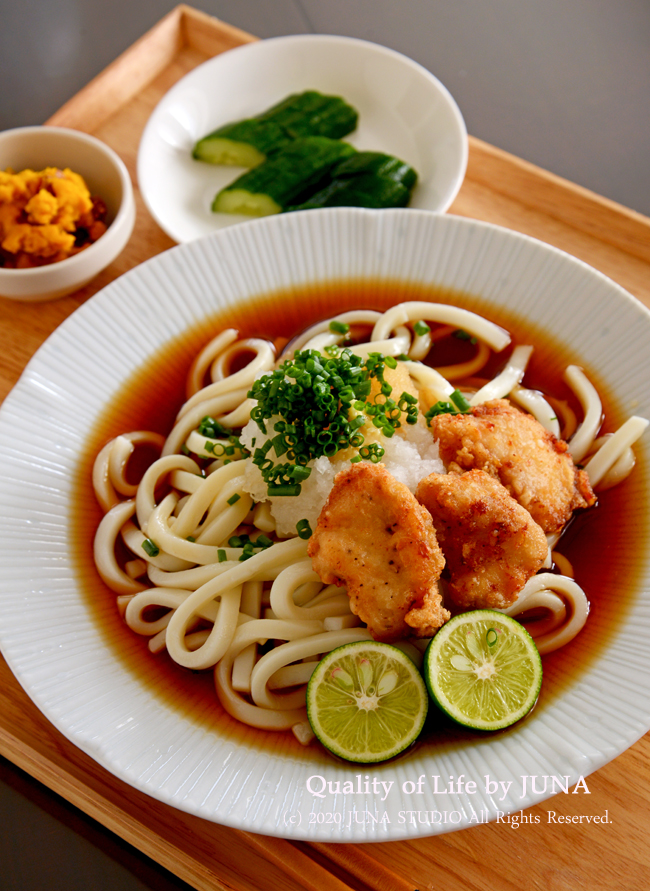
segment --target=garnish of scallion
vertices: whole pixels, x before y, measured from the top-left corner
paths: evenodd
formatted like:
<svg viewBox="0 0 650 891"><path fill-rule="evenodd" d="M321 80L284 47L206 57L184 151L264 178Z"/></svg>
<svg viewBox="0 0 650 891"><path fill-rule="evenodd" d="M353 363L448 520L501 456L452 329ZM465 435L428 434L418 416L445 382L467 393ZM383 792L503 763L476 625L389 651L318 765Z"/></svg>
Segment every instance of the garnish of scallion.
<svg viewBox="0 0 650 891"><path fill-rule="evenodd" d="M384 367L397 368L397 361L380 353L370 353L365 360L346 348L326 347L326 356L315 350L297 351L293 358L282 363L279 368L255 381L247 396L257 402L250 417L269 438L264 444L254 449L252 458L267 485L268 495L300 495L302 483L310 476L309 462L320 457L331 457L341 450L352 448L363 459L380 460L385 451L378 444L366 453L361 450L365 441L360 429L368 420L389 439L401 424L401 414L406 413L407 424L416 423L418 414L417 399L404 392L397 401L391 397L392 387L384 378ZM379 383L380 394L371 398L373 379ZM267 422L274 417L272 430L267 429ZM269 456L272 448L276 459Z"/></svg>

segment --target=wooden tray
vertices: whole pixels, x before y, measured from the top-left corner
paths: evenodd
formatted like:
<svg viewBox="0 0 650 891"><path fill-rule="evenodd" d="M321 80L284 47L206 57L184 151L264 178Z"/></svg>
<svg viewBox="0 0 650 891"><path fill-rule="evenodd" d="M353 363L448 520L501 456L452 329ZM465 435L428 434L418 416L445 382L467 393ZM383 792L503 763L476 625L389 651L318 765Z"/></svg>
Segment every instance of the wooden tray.
<svg viewBox="0 0 650 891"><path fill-rule="evenodd" d="M0 753L197 889L288 891L409 891L440 888L450 891L503 891L522 888L576 889L586 883L592 891L616 888L645 889L650 866L648 798L650 794L650 736L646 736L609 765L587 779L590 795L562 794L523 813L530 821L513 830L506 824L488 824L429 839L362 845L293 843L232 830L195 818L155 801L117 780L62 737L32 704L0 658ZM650 307L650 220L472 138L467 177L451 211L516 229L566 250L610 276ZM256 38L186 6L179 6L47 121L93 133L121 154L135 182L136 158L141 132L156 103L181 76L211 56ZM27 305L0 298L0 400L4 398L41 342L81 303L126 270L173 245L148 214L137 191L138 217L133 237L123 254L92 284L76 294L51 303ZM609 824L548 822L553 811L557 819L609 813Z"/></svg>

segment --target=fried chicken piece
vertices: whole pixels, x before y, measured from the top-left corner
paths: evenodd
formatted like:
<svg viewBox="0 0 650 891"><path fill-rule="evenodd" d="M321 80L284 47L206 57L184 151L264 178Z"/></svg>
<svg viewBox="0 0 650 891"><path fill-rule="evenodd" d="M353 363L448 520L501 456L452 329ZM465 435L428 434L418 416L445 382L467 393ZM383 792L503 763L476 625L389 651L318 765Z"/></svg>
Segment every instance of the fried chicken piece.
<svg viewBox="0 0 650 891"><path fill-rule="evenodd" d="M570 519L574 509L592 506L596 500L585 471L576 469L565 442L556 438L533 417L517 409L504 399L496 399L474 407L469 414L442 414L434 417L431 422L434 438L439 444L441 458L450 473L461 473L475 468L484 470L499 480L542 528L547 533L559 532Z"/></svg>
<svg viewBox="0 0 650 891"><path fill-rule="evenodd" d="M312 558L313 568L325 584L345 585L350 599L351 610L365 622L375 640L392 641L407 637L430 637L451 615L443 607L437 583L445 561L438 545L430 514L418 502L406 486L396 480L382 465L363 462L351 465L336 476L333 487L309 542L308 553Z"/></svg>
<svg viewBox="0 0 650 891"><path fill-rule="evenodd" d="M519 505L500 482L482 470L473 470L463 474L432 474L419 483L416 496L431 514L439 543L445 557L449 580L446 595L458 610L490 608L504 608L514 601L528 579L540 569L547 555L548 547L545 534L526 509Z"/></svg>

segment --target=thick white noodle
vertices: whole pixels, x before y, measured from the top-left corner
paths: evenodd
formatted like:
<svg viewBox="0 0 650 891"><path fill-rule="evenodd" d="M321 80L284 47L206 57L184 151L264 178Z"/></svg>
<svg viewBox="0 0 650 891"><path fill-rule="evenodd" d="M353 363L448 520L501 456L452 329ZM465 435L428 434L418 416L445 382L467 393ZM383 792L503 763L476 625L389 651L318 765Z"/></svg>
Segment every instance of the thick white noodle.
<svg viewBox="0 0 650 891"><path fill-rule="evenodd" d="M273 612L278 618L289 620L323 620L329 617L350 615L350 602L346 593L335 596L330 595L324 600L313 605L298 606L293 598L296 591L301 585L311 582L322 586L321 578L313 571L311 558L308 558L284 569L276 578L272 586L270 596L270 605Z"/></svg>
<svg viewBox="0 0 650 891"><path fill-rule="evenodd" d="M227 426L235 426L227 423L228 415L240 407L247 397L249 386L214 396L204 401L199 402L182 414L167 438L162 452L164 456L178 452L184 444L189 433L198 426L204 417L210 416Z"/></svg>
<svg viewBox="0 0 650 891"><path fill-rule="evenodd" d="M159 434L149 431L134 431L118 436L111 440L101 449L96 458L93 466L93 485L96 496L104 512L108 511L111 507L119 501L119 495L129 498L134 496L137 490L137 485L129 483L126 477L126 471L129 460L134 451L134 444L145 444L156 447L160 452L164 444L164 438Z"/></svg>
<svg viewBox="0 0 650 891"><path fill-rule="evenodd" d="M271 512L271 504L268 502L262 502L255 505L253 516L253 522L256 528L267 534L271 533L276 531L276 521Z"/></svg>
<svg viewBox="0 0 650 891"><path fill-rule="evenodd" d="M161 502L150 515L147 521L147 530L149 538L165 553L196 564L219 563L221 548L216 545L202 544L197 541L192 541L175 533L174 526L179 518L173 519L172 515L178 496L171 491ZM234 532L248 512L248 508L252 500L247 495L223 512L223 528L228 529L227 536Z"/></svg>
<svg viewBox="0 0 650 891"><path fill-rule="evenodd" d="M355 345L350 348L351 352L365 359L372 353L378 352L385 356L395 357L408 354L410 350L412 337L409 329L403 326L398 326L395 330L395 336L379 341L372 341Z"/></svg>
<svg viewBox="0 0 650 891"><path fill-rule="evenodd" d="M252 704L232 688L232 664L237 655L252 643L263 643L270 639L290 640L304 636L304 623L298 622L292 623L266 619L259 619L238 627L227 652L216 667L214 677L218 697L225 710L238 721L262 729L279 731L289 729L293 726L307 721L306 709L302 707L295 709L265 709Z"/></svg>
<svg viewBox="0 0 650 891"><path fill-rule="evenodd" d="M123 527L133 516L135 512L135 502L131 499L116 503L104 516L99 525L94 538L94 560L99 575L111 590L119 594L133 594L144 589L144 585L129 576L118 564L116 554L116 543Z"/></svg>
<svg viewBox="0 0 650 891"><path fill-rule="evenodd" d="M551 623L551 631L548 625L531 622L527 627L534 639L540 653L545 654L563 646L572 640L584 626L588 617L589 605L585 592L573 579L552 573L539 573L529 580L519 594L517 601L502 612L508 615L516 617L537 607L542 607L554 617Z"/></svg>
<svg viewBox="0 0 650 891"><path fill-rule="evenodd" d="M230 411L217 418L225 426L229 428L240 428L245 426L250 419L250 413L252 409L256 404L255 400L246 398L237 406Z"/></svg>
<svg viewBox="0 0 650 891"><path fill-rule="evenodd" d="M124 543L133 554L143 554L147 562L161 570L172 572L177 572L189 569L192 565L191 561L184 560L163 551L153 554L148 551L146 544L148 537L131 521L127 521L122 528L121 533Z"/></svg>
<svg viewBox="0 0 650 891"><path fill-rule="evenodd" d="M230 448L234 449L234 453L228 456L232 460L241 459L244 455L241 449L231 443L226 439L211 438L203 435L196 430L192 430L188 435L185 444L189 452L203 458L214 458L215 454L221 456L221 459L217 458L221 467L225 456L225 449Z"/></svg>
<svg viewBox="0 0 650 891"><path fill-rule="evenodd" d="M272 691L284 689L284 688L307 684L313 672L318 664L318 660L311 660L286 665L276 670L267 681L268 689ZM233 679L234 677L234 665L233 667ZM236 689L233 681L233 687Z"/></svg>
<svg viewBox="0 0 650 891"><path fill-rule="evenodd" d="M343 615L326 616L323 620L323 626L326 631L339 631L347 628L351 628L359 626L362 624L361 620L355 615L351 613L346 613Z"/></svg>
<svg viewBox="0 0 650 891"><path fill-rule="evenodd" d="M125 572L130 578L135 579L141 578L142 576L146 574L148 564L144 559L134 558L125 562L124 567Z"/></svg>
<svg viewBox="0 0 650 891"><path fill-rule="evenodd" d="M569 365L566 370L564 377L580 402L583 412L583 420L569 442L569 451L575 463L579 464L589 451L597 435L603 420L602 404L598 392L588 379L582 369L575 365Z"/></svg>
<svg viewBox="0 0 650 891"><path fill-rule="evenodd" d="M135 496L138 486L128 481L126 476L128 463L135 450L135 444L149 443L161 450L164 444L164 439L161 435L145 431L137 431L132 433L120 435L113 440L113 445L109 455L109 475L113 486L120 495L129 498Z"/></svg>
<svg viewBox="0 0 650 891"><path fill-rule="evenodd" d="M183 570L175 571L166 571L158 567L151 561L148 567L148 577L150 582L157 587L181 587L194 590L213 578L224 573L238 562L242 550L226 549L226 555L234 553L238 556L229 556L224 562L193 566Z"/></svg>
<svg viewBox="0 0 650 891"><path fill-rule="evenodd" d="M432 344L432 339L430 330L420 334L414 332L414 335L408 354L409 359L413 361L423 361L428 354Z"/></svg>
<svg viewBox="0 0 650 891"><path fill-rule="evenodd" d="M323 354L326 348L343 343L346 337L345 334L336 333L328 331L324 331L317 334L305 343L302 350L313 350Z"/></svg>
<svg viewBox="0 0 650 891"><path fill-rule="evenodd" d="M207 370L217 356L238 338L238 330L230 328L225 330L211 340L199 353L193 363L188 376L187 387L187 392L188 398L201 389Z"/></svg>
<svg viewBox="0 0 650 891"><path fill-rule="evenodd" d="M575 574L571 563L567 557L553 550L550 555L551 559L551 565L555 564L562 575L573 579Z"/></svg>
<svg viewBox="0 0 650 891"><path fill-rule="evenodd" d="M273 370L275 358L275 348L270 341L259 338L250 337L240 341L225 350L216 357L211 367L211 377L213 382L231 380L246 382L260 376L260 372ZM231 371L233 361L242 355L253 351L255 355L246 365L236 372Z"/></svg>
<svg viewBox="0 0 650 891"><path fill-rule="evenodd" d="M136 498L138 524L145 533L148 518L156 506L156 492L165 476L177 470L183 470L201 480L200 466L188 456L174 454L160 458L151 465L144 474L139 486Z"/></svg>
<svg viewBox="0 0 650 891"><path fill-rule="evenodd" d="M256 338L251 338L232 344L229 348L219 355L215 362L217 380L197 392L184 403L177 416L178 421L190 411L212 399L227 394L244 387L248 390L257 376L262 372L267 372L273 370L275 359L275 353L271 344L264 340ZM236 355L253 351L255 357L243 368L233 374L225 375L226 367ZM206 411L201 417L211 413Z"/></svg>
<svg viewBox="0 0 650 891"><path fill-rule="evenodd" d="M251 677L252 670L257 659L258 644L254 642L240 652L234 660L232 670L232 685L235 691L250 693ZM263 585L262 581L246 581L242 587L241 612L256 619L260 619Z"/></svg>
<svg viewBox="0 0 650 891"><path fill-rule="evenodd" d="M132 597L126 608L125 615L125 621L133 631L141 635L152 636L167 627L173 611L190 595L191 591L179 588L148 588ZM216 620L218 612L218 605L214 603L206 605L198 615L212 623ZM147 611L151 606L160 607L165 607L170 611L154 620L149 620L144 617Z"/></svg>
<svg viewBox="0 0 650 891"><path fill-rule="evenodd" d="M434 369L414 362L409 361L405 363L410 376L420 389L426 388L433 402L442 401L448 402L455 388L444 376Z"/></svg>
<svg viewBox="0 0 650 891"><path fill-rule="evenodd" d="M545 429L558 439L560 438L560 425L555 410L540 392L535 390L527 389L517 385L512 389L508 395L510 399L518 404L534 417Z"/></svg>
<svg viewBox="0 0 650 891"><path fill-rule="evenodd" d="M513 388L520 383L524 375L528 362L533 351L533 346L520 345L514 348L511 356L504 369L494 378L476 392L469 400L471 406L475 406L491 400L505 398Z"/></svg>
<svg viewBox="0 0 650 891"><path fill-rule="evenodd" d="M347 643L373 639L366 628L344 629L339 632L325 632L298 639L294 639L274 648L260 658L253 670L251 680L251 696L256 705L269 709L290 708L298 708L305 703L305 688L288 693L278 694L268 689L268 680L279 669L299 660L319 655Z"/></svg>
<svg viewBox="0 0 650 891"><path fill-rule="evenodd" d="M189 498L180 516L174 521L173 530L175 535L185 538L190 535L195 535L198 530L204 515L216 503L217 507L215 512L226 510L227 499L231 497L232 492L224 498L223 490L227 484L234 483L235 487L241 486L245 469L245 461L235 461L220 468L204 480L194 493ZM212 518L209 512L205 524L212 522Z"/></svg>
<svg viewBox="0 0 650 891"><path fill-rule="evenodd" d="M225 657L221 659L215 670L215 684L220 701L227 712L239 721L255 727L272 730L284 730L303 723L307 720L305 707L283 709L269 708L253 705L233 690L231 682L231 672L233 659L243 648L256 641L262 643L270 639L300 642L304 635L304 623L261 619L241 626L237 629L229 650ZM348 630L343 632L319 636L318 646L326 646L326 651L351 641L371 639L365 628Z"/></svg>
<svg viewBox="0 0 650 891"><path fill-rule="evenodd" d="M448 324L465 331L486 343L496 351L500 351L510 343L510 335L503 328L468 310L445 304L430 303L422 301L412 301L399 304L386 311L376 323L371 336L373 343L387 340L395 329L410 322L422 321Z"/></svg>
<svg viewBox="0 0 650 891"><path fill-rule="evenodd" d="M646 419L636 416L632 416L613 434L586 464L585 468L592 486L596 490L600 482L619 460L626 450L638 440L647 428L650 422Z"/></svg>
<svg viewBox="0 0 650 891"><path fill-rule="evenodd" d="M212 666L225 654L235 629L236 617L239 611L241 587L245 582L257 577L259 572L272 567L289 565L306 555L306 542L296 539L276 544L209 581L194 591L176 610L167 628L167 648L174 661L189 668L200 669ZM207 643L198 650L190 652L185 645L184 638L200 610L207 604L218 599L221 603L217 620ZM302 624L310 626L312 634L322 629L322 622L311 622Z"/></svg>
<svg viewBox="0 0 650 891"><path fill-rule="evenodd" d="M598 484L598 491L600 492L619 484L622 481L630 474L634 467L636 462L636 457L632 448L628 446L621 454L617 461L613 463L600 480ZM595 440L592 446L594 455L613 434L609 433L602 436Z"/></svg>
<svg viewBox="0 0 650 891"><path fill-rule="evenodd" d="M188 494L195 492L202 484L204 476L184 470L177 469L170 472L169 480L172 487Z"/></svg>
<svg viewBox="0 0 650 891"><path fill-rule="evenodd" d="M280 356L279 362L294 356L294 352L306 349L306 344L316 336L325 333L335 334L329 331L329 325L333 321L351 325L364 325L373 326L382 314L372 310L353 310L323 320L311 326L289 343ZM339 334L331 343L339 343L343 340Z"/></svg>

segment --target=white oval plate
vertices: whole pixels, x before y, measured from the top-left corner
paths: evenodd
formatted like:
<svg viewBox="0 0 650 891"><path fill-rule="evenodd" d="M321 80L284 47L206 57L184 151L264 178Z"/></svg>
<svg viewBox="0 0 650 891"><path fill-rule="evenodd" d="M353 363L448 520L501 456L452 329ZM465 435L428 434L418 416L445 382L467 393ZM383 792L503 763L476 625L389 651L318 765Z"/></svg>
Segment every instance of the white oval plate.
<svg viewBox="0 0 650 891"><path fill-rule="evenodd" d="M161 700L115 653L89 609L74 564L70 503L79 461L92 429L118 390L162 346L220 308L294 284L360 277L387 277L446 286L476 295L486 314L512 313L551 333L573 358L598 372L623 414L650 415L649 365L650 313L624 290L580 261L527 237L480 222L422 211L333 209L295 213L252 222L167 251L122 276L73 313L40 348L0 410L0 646L11 668L35 704L65 736L119 778L157 799L209 820L269 835L342 842L401 839L449 831L530 806L552 793L523 791L521 776L555 776L572 785L621 753L650 728L650 647L650 570L647 565L627 613L608 632L607 648L561 692L505 734L467 737L432 751L424 744L394 762L375 766L348 765L334 760L316 746L297 751L284 734L270 734L264 750L247 742L246 734L189 720L173 703ZM646 528L645 512L650 496L648 436L635 447L642 459L635 470L635 498L625 521ZM441 789L461 774L477 788L445 795L435 792L435 774ZM422 824L403 816L413 810L447 815ZM493 783L511 783L508 792L487 786L485 776ZM616 565L619 579L629 578L629 567ZM322 784L341 783L337 795Z"/></svg>
<svg viewBox="0 0 650 891"><path fill-rule="evenodd" d="M292 93L310 89L341 96L359 111L359 126L346 140L359 149L383 151L409 162L420 174L411 202L412 207L444 212L451 204L463 182L468 156L467 131L461 114L449 91L425 68L400 53L363 40L325 35L293 35L254 42L228 51L204 63L182 78L160 101L146 125L139 148L137 169L140 191L151 214L164 231L177 242L185 242L250 218L238 215L213 213L210 206L216 193L242 173L244 168L215 166L194 160L190 153L197 140L223 124L258 114Z"/></svg>

